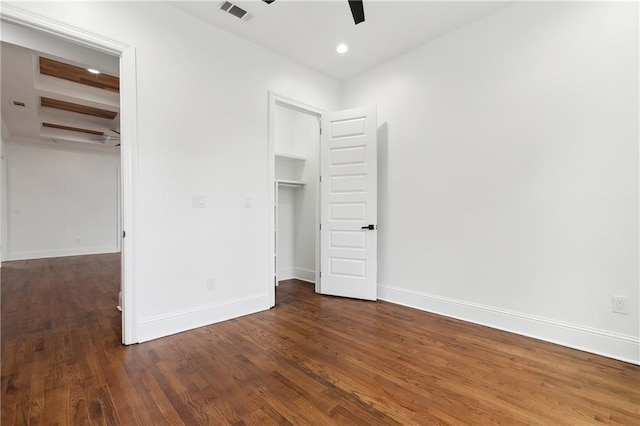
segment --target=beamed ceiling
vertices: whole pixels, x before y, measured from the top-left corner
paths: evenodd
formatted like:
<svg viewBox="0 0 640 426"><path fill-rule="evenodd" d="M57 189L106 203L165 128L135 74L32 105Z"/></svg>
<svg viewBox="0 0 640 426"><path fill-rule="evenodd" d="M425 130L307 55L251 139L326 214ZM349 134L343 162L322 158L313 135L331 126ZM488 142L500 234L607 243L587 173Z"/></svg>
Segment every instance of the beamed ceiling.
<svg viewBox="0 0 640 426"><path fill-rule="evenodd" d="M1 46L2 74L2 119L9 136L3 135L4 140L67 145L78 147L101 147L117 152L120 144L119 95L119 76L103 73L96 74L87 70L95 65L74 62L3 42Z"/></svg>

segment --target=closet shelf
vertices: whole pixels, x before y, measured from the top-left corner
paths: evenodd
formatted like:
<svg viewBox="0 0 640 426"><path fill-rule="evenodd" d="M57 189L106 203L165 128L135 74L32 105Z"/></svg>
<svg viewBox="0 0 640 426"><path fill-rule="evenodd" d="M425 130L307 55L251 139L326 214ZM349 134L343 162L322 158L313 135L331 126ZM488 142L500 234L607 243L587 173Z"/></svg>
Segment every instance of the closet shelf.
<svg viewBox="0 0 640 426"><path fill-rule="evenodd" d="M304 182L296 180L292 180L276 179L276 183L280 186L291 187L298 188L302 188L307 184Z"/></svg>
<svg viewBox="0 0 640 426"><path fill-rule="evenodd" d="M289 159L304 161L306 161L306 157L302 156L284 153L277 152L276 151L275 156Z"/></svg>

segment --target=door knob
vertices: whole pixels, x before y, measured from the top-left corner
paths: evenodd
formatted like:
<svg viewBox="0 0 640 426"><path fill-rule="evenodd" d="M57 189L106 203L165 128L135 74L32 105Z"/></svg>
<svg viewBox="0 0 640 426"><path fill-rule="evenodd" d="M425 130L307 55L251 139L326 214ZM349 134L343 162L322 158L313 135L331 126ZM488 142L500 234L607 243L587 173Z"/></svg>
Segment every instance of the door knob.
<svg viewBox="0 0 640 426"><path fill-rule="evenodd" d="M366 230L364 229L373 230L375 229L375 225L371 224L367 226L361 226L363 227L360 229Z"/></svg>

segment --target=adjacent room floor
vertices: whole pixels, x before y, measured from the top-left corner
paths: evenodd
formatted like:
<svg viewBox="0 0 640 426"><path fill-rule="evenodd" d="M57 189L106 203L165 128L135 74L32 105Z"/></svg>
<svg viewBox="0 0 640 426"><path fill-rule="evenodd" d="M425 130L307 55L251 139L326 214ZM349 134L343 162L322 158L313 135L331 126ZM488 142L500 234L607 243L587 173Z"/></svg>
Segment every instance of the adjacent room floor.
<svg viewBox="0 0 640 426"><path fill-rule="evenodd" d="M259 425L272 424L519 424L640 424L640 367L630 364L384 302L366 302L315 295L312 285L293 280L278 286L276 309L128 347L120 345L120 313L115 309L119 287L119 254L5 262L2 268L2 386L1 390L2 424L171 424Z"/></svg>

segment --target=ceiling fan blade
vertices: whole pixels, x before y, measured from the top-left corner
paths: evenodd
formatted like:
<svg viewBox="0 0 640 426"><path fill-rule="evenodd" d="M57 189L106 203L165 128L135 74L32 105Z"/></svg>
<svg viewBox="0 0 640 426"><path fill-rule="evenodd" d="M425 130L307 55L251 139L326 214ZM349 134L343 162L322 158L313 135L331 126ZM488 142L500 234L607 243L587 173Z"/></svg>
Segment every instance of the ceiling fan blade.
<svg viewBox="0 0 640 426"><path fill-rule="evenodd" d="M348 0L348 1L354 21L356 25L362 22L364 22L365 18L364 13L363 0Z"/></svg>
<svg viewBox="0 0 640 426"><path fill-rule="evenodd" d="M365 21L364 11L363 0L348 0L348 1L354 21L356 25L360 23ZM261 0L266 3L271 4L276 0Z"/></svg>

